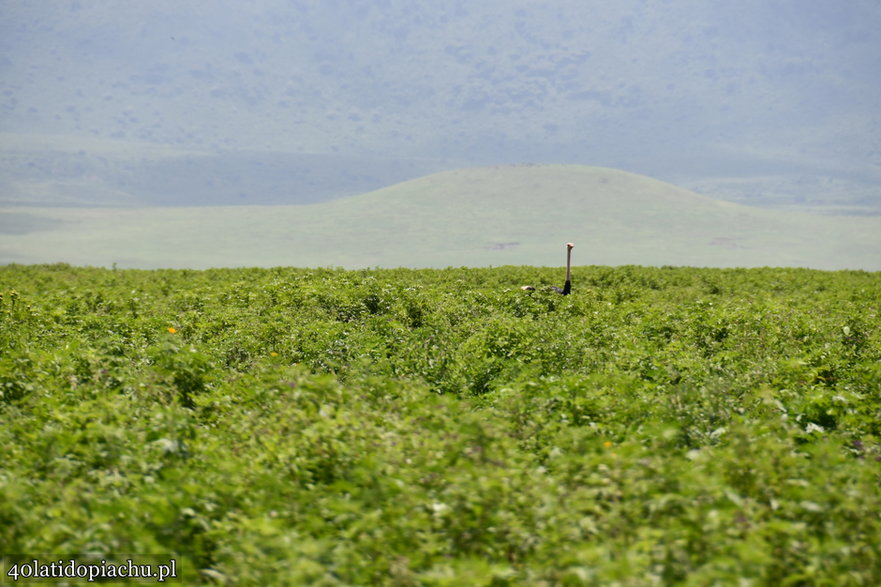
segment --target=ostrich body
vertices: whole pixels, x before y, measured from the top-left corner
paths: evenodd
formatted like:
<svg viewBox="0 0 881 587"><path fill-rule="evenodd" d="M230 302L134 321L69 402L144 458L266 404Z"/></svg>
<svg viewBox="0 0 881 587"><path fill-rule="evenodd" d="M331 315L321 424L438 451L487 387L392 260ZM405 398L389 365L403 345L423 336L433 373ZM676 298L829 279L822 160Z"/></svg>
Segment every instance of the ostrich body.
<svg viewBox="0 0 881 587"><path fill-rule="evenodd" d="M566 244L567 250L566 277L563 289L556 286L551 286L551 290L562 295L569 295L571 292L571 252L575 245L571 242ZM524 286L520 289L531 291L535 290L535 286Z"/></svg>

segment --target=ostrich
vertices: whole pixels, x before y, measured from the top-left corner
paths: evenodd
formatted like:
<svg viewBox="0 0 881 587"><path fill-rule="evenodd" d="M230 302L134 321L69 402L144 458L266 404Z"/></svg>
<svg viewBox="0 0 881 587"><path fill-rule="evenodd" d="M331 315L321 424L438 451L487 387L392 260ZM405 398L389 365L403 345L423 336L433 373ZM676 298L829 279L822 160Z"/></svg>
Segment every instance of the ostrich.
<svg viewBox="0 0 881 587"><path fill-rule="evenodd" d="M551 286L552 290L562 295L569 295L571 292L571 252L575 245L571 242L566 244L567 250L566 279L563 288L560 288L555 286ZM522 286L522 290L535 291L535 286Z"/></svg>

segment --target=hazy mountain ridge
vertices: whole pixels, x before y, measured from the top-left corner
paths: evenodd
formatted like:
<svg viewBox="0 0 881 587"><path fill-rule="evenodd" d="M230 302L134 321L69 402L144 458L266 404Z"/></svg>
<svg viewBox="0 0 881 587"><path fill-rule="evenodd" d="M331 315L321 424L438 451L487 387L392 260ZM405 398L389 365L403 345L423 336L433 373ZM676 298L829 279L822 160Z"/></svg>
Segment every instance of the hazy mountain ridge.
<svg viewBox="0 0 881 587"><path fill-rule="evenodd" d="M271 151L234 151L216 152L153 147L147 144L120 140L89 140L82 144L60 140L53 145L54 137L42 137L40 141L26 135L0 134L0 147L0 204L43 206L133 206L254 205L307 204L362 193L453 166L448 160L403 159L316 153L291 153Z"/></svg>
<svg viewBox="0 0 881 587"><path fill-rule="evenodd" d="M723 1L587 3L568 0L546 5L519 0L508 2L427 4L392 1L365 4L345 1L185 4L169 2L34 5L22 2L3 2L0 130L141 141L211 152L320 153L402 160L414 157L480 163L518 161L589 163L623 168L688 185L722 186L722 196L756 201L727 178L756 177L760 196L769 186L760 182L769 161L787 170L774 182L780 195L829 200L821 178L844 179L847 188L833 200L848 202L853 190L875 202L881 195L872 188L880 184L881 129L875 109L881 98L875 74L881 61L881 42L874 33L881 20L881 8L874 2L745 2L732 5ZM259 185L257 190L310 191L309 182ZM247 180L258 184L259 168L244 164ZM322 192L328 197L354 193L346 187ZM211 194L180 191L198 203ZM413 177L436 169L416 169Z"/></svg>

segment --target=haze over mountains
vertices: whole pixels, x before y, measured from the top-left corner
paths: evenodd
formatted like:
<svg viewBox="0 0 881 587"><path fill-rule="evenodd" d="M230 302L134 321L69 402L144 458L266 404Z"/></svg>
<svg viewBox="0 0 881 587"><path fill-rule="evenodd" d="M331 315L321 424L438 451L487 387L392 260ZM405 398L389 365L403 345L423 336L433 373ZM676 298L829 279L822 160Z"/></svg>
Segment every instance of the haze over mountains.
<svg viewBox="0 0 881 587"><path fill-rule="evenodd" d="M722 0L628 0L614 2L508 0L431 2L326 0L234 2L32 2L1 0L0 9L0 204L154 205L304 203L359 193L436 171L471 165L523 162L605 165L649 175L716 197L763 205L794 203L867 214L881 210L881 82L881 5L873 0L749 0L733 3Z"/></svg>

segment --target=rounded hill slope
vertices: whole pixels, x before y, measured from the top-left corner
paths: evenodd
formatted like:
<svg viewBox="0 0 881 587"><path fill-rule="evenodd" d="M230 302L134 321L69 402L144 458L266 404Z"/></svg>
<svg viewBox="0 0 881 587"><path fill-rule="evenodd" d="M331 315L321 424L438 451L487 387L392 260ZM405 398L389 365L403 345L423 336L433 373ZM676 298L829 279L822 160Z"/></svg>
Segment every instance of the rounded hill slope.
<svg viewBox="0 0 881 587"><path fill-rule="evenodd" d="M710 198L655 179L615 169L574 165L512 165L452 170L434 174L321 206L322 210L332 210L340 237L350 236L364 245L385 243L385 248L373 250L378 260L400 246L410 263L440 266L455 264L559 264L557 245L572 240L580 244L576 264L681 264L715 266L792 265L834 267L862 247L878 251L879 239L870 236L879 223L804 214L798 215L744 206Z"/></svg>
<svg viewBox="0 0 881 587"><path fill-rule="evenodd" d="M69 262L78 264L162 267L256 266L425 267L512 265L563 265L565 242L576 242L574 264L730 266L797 266L824 269L881 269L881 217L825 216L755 208L716 200L651 178L614 169L571 165L515 165L452 170L430 175L367 193L320 204L285 206L217 206L127 209L47 209L20 207L6 211L30 219L28 227L17 227L15 234L0 232L0 255L4 262Z"/></svg>

